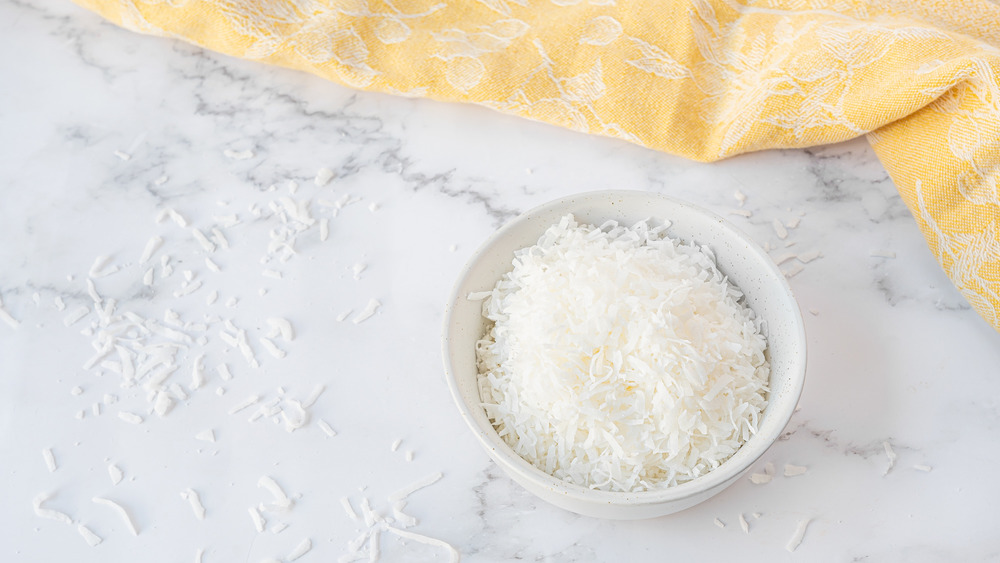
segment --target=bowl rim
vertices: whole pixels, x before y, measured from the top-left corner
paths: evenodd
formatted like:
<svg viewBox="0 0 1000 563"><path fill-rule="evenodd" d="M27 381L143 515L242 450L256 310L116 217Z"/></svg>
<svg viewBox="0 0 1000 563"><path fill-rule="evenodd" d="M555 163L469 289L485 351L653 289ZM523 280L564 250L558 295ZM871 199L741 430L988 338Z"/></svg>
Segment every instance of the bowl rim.
<svg viewBox="0 0 1000 563"><path fill-rule="evenodd" d="M801 312L788 281L766 251L735 225L719 215L698 205L670 196L651 191L614 189L582 192L554 199L529 209L509 220L482 242L464 264L448 297L442 327L442 351L446 379L453 399L466 423L491 458L498 464L545 489L584 501L605 504L638 506L680 501L703 493L731 481L744 473L766 453L781 434L793 415L804 385L807 353L805 329ZM474 418L472 408L463 398L451 359L450 328L455 311L454 305L462 298L459 291L486 250L529 218L554 208L566 206L579 199L634 197L638 196L659 199L674 206L692 211L717 222L756 255L780 283L782 300L790 303L791 319L797 330L791 335L795 340L794 349L799 350L791 368L795 376L786 392L788 409L773 413L781 418L768 435L755 434L730 457L716 468L690 481L666 488L630 492L597 490L564 481L536 467L516 453L498 434L493 427L483 428ZM744 457L742 462L729 464L751 441L755 441L757 449Z"/></svg>

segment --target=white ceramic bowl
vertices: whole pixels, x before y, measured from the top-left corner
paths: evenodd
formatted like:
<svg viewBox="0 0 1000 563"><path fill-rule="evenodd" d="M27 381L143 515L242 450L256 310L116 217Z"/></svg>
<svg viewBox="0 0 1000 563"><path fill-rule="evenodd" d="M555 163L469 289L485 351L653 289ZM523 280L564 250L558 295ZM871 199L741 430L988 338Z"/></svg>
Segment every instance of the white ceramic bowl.
<svg viewBox="0 0 1000 563"><path fill-rule="evenodd" d="M806 361L806 344L802 318L787 281L763 249L725 220L699 207L658 194L636 191L598 191L566 197L528 211L503 226L481 246L466 265L453 290L446 309L443 342L443 354L447 381L463 418L494 461L527 490L557 506L587 516L615 519L649 518L674 513L706 500L741 478L778 437L794 412L804 380ZM769 402L756 433L730 459L706 475L664 490L631 493L598 491L567 483L539 470L517 455L498 435L482 407L477 382L475 343L486 333L488 322L481 314L482 302L467 300L468 293L490 290L503 275L511 270L514 251L535 244L542 233L567 213L573 213L580 223L599 224L610 218L628 226L646 218L669 219L673 224L667 232L672 237L709 246L714 251L720 271L745 293L747 303L765 322L765 335L768 341L767 352L771 365Z"/></svg>

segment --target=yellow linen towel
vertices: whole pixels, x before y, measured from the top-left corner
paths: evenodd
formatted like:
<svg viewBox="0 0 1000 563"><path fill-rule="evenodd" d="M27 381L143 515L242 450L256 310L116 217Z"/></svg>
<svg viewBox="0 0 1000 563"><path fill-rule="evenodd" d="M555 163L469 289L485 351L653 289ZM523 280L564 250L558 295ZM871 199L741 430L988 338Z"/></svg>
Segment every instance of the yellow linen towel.
<svg viewBox="0 0 1000 563"><path fill-rule="evenodd" d="M892 0L877 3L856 0L399 0L75 0L118 24L136 31L182 39L215 51L307 71L356 88L480 104L500 111L592 133L616 137L697 160L710 161L757 149L812 146L865 135L895 182L942 267L969 302L994 327L1000 331L1000 5L987 0Z"/></svg>

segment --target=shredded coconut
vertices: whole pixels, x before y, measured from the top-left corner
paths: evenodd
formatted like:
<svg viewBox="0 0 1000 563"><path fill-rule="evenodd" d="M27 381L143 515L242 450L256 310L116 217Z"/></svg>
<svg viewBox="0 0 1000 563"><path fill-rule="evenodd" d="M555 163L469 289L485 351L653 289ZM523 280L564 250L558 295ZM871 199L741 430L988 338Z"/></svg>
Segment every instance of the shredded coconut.
<svg viewBox="0 0 1000 563"><path fill-rule="evenodd" d="M673 486L704 475L724 462L755 432L765 404L769 367L764 355L765 341L753 312L740 303L743 295L719 273L710 249L676 241L663 235L669 224L654 227L644 220L629 229L610 221L598 227L578 224L570 214L545 232L536 245L514 253L514 269L501 279L483 305L484 315L495 324L477 345L480 391L486 411L500 435L519 455L543 471L566 481L598 490L633 491Z"/></svg>
<svg viewBox="0 0 1000 563"><path fill-rule="evenodd" d="M782 224L780 220L774 219L772 222L772 226L778 238L783 240L787 238L788 234L786 227Z"/></svg>
<svg viewBox="0 0 1000 563"><path fill-rule="evenodd" d="M103 540L102 538L97 535L87 527L80 523L77 527L78 532L88 544L92 547L99 545Z"/></svg>
<svg viewBox="0 0 1000 563"><path fill-rule="evenodd" d="M335 437L336 433L334 429L323 419L318 419L317 424L325 434L329 437Z"/></svg>
<svg viewBox="0 0 1000 563"><path fill-rule="evenodd" d="M124 475L122 470L118 466L114 464L109 464L108 469L109 475L113 485L116 485L122 481Z"/></svg>
<svg viewBox="0 0 1000 563"><path fill-rule="evenodd" d="M274 498L274 501L270 508L276 508L280 510L286 510L292 508L293 502L279 485L269 476L261 476L258 482L258 487L264 488L270 492Z"/></svg>
<svg viewBox="0 0 1000 563"><path fill-rule="evenodd" d="M346 497L341 497L340 501L347 515L350 519L355 521L359 521L359 518L357 514L350 503L350 500Z"/></svg>
<svg viewBox="0 0 1000 563"><path fill-rule="evenodd" d="M365 308L352 319L352 324L360 324L374 315L382 304L374 299L370 299Z"/></svg>
<svg viewBox="0 0 1000 563"><path fill-rule="evenodd" d="M801 475L806 473L808 469L807 467L790 464L786 464L784 467L784 476L789 477Z"/></svg>
<svg viewBox="0 0 1000 563"><path fill-rule="evenodd" d="M206 510L201 501L198 493L189 487L180 493L181 498L188 501L197 519L205 520Z"/></svg>
<svg viewBox="0 0 1000 563"><path fill-rule="evenodd" d="M52 509L44 508L41 506L55 494L43 492L35 496L32 503L35 514L40 517L56 520L68 524L72 525L74 520L65 513Z"/></svg>
<svg viewBox="0 0 1000 563"><path fill-rule="evenodd" d="M286 561L294 561L298 559L310 551L312 547L312 542L309 538L302 540L286 557Z"/></svg>
<svg viewBox="0 0 1000 563"><path fill-rule="evenodd" d="M393 502L403 500L418 490L429 486L435 483L442 478L443 474L441 472L437 472L411 484L388 496L388 501Z"/></svg>
<svg viewBox="0 0 1000 563"><path fill-rule="evenodd" d="M118 416L120 419L130 424L140 424L143 422L143 418L139 415L130 412L124 411L119 411Z"/></svg>
<svg viewBox="0 0 1000 563"><path fill-rule="evenodd" d="M892 447L888 441L883 441L882 445L888 460L887 466L883 473L883 476L887 475L893 468L897 459L898 455L894 451Z"/></svg>
<svg viewBox="0 0 1000 563"><path fill-rule="evenodd" d="M94 497L91 499L95 503L107 506L113 509L125 523L133 535L139 535L139 531L127 510L120 504L104 498Z"/></svg>
<svg viewBox="0 0 1000 563"><path fill-rule="evenodd" d="M315 185L321 187L326 185L333 179L335 175L334 171L328 168L324 167L318 170L314 179Z"/></svg>
<svg viewBox="0 0 1000 563"><path fill-rule="evenodd" d="M43 458L48 469L50 473L55 472L58 468L51 448L45 448L42 452Z"/></svg>
<svg viewBox="0 0 1000 563"><path fill-rule="evenodd" d="M448 559L449 563L459 563L460 559L460 554L452 545L444 541L419 534L409 531L396 528L392 526L386 526L385 530L398 536L405 539L409 539L432 546L439 547L445 550L448 555Z"/></svg>
<svg viewBox="0 0 1000 563"><path fill-rule="evenodd" d="M265 522L262 516L256 507L250 507L248 510L249 514L258 533L263 532L265 527Z"/></svg>
<svg viewBox="0 0 1000 563"><path fill-rule="evenodd" d="M813 250L799 255L798 260L804 263L808 263L822 256L821 252L817 250Z"/></svg>
<svg viewBox="0 0 1000 563"><path fill-rule="evenodd" d="M162 237L158 236L153 236L147 241L140 259L140 264L145 264L149 262L156 250L162 245L163 241Z"/></svg>
<svg viewBox="0 0 1000 563"><path fill-rule="evenodd" d="M786 546L787 551L794 552L802 542L807 528L812 519L807 518L807 519L799 521L796 529Z"/></svg>

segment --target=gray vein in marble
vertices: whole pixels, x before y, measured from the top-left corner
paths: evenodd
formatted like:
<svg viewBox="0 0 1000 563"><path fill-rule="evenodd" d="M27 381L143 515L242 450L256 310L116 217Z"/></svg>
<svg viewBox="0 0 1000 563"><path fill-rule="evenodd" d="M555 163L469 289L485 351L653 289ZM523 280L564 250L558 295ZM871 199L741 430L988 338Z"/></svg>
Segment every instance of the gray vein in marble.
<svg viewBox="0 0 1000 563"><path fill-rule="evenodd" d="M898 454L901 451L916 451L916 448L906 445L902 445L890 438L876 438L869 442L861 444L839 440L835 435L835 431L833 430L815 428L810 425L810 421L806 420L798 423L785 430L779 437L778 441L786 441L797 435L804 434L811 438L821 441L825 447L835 450L845 455L857 456L866 459L879 456L885 457L883 442L888 442Z"/></svg>

